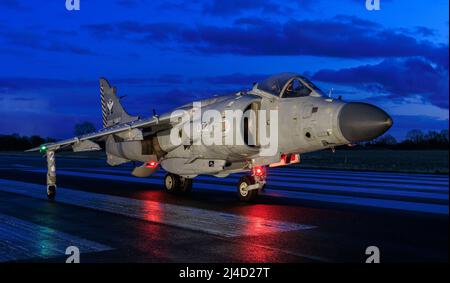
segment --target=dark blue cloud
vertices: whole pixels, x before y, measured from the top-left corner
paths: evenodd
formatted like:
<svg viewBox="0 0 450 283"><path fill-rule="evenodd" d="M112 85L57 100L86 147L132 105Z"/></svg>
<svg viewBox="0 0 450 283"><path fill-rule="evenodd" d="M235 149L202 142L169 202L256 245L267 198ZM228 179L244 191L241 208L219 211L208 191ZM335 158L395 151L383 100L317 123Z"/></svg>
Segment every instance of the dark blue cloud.
<svg viewBox="0 0 450 283"><path fill-rule="evenodd" d="M232 73L234 74L215 76L211 76L203 78L201 79L211 84L228 85L234 85L239 86L246 87L247 89L252 87L253 82L258 82L264 79L270 75L264 74L250 74ZM238 89L234 90L237 91Z"/></svg>
<svg viewBox="0 0 450 283"><path fill-rule="evenodd" d="M280 13L282 9L282 1L277 2L268 0L244 0L246 1L236 0L216 1L207 1L203 6L203 13L210 14L216 16L235 16L241 14L242 12L255 11L259 11L267 14Z"/></svg>
<svg viewBox="0 0 450 283"><path fill-rule="evenodd" d="M234 25L241 26L258 26L268 24L272 23L269 20L260 18L252 17L242 17L235 20L234 21Z"/></svg>
<svg viewBox="0 0 450 283"><path fill-rule="evenodd" d="M69 42L66 40L61 40L60 37L50 36L54 33L61 35L62 30L51 30L46 32L42 32L36 29L30 28L26 30L12 30L6 27L0 25L0 41L3 40L10 46L33 49L44 51L68 53L79 55L96 55L96 53L88 48Z"/></svg>
<svg viewBox="0 0 450 283"><path fill-rule="evenodd" d="M15 93L21 91L52 89L64 89L68 90L74 88L80 88L87 87L91 88L98 86L98 80L94 79L90 80L72 80L48 78L13 77L0 77L0 91L6 91L10 93ZM109 78L110 81L115 84L132 85L143 87L155 87L171 85L179 85L185 83L187 80L180 75L168 74L163 74L152 77L118 78Z"/></svg>
<svg viewBox="0 0 450 283"><path fill-rule="evenodd" d="M113 30L116 37L131 40L135 42L148 44L162 48L175 47L185 50L208 54L238 54L252 56L264 55L297 56L305 55L344 58L373 58L421 56L448 68L448 45L440 45L424 40L419 40L409 34L397 29L385 28L376 23L354 17L340 15L328 20L304 20L300 21L291 19L284 23L266 20L247 18L237 19L234 24L225 26L211 25L204 25L188 26L172 22L146 23L131 21L122 22L106 26L107 31ZM86 26L91 32L96 33L103 26ZM322 32L326 30L326 35Z"/></svg>
<svg viewBox="0 0 450 283"><path fill-rule="evenodd" d="M421 26L416 26L414 30L417 34L419 34L425 37L429 37L437 35L436 34L435 30L431 29L427 27Z"/></svg>
<svg viewBox="0 0 450 283"><path fill-rule="evenodd" d="M3 0L1 1L0 2L0 8L3 8L17 10L21 10L25 8L19 0Z"/></svg>
<svg viewBox="0 0 450 283"><path fill-rule="evenodd" d="M112 36L110 35L115 32L115 26L111 24L107 23L102 23L104 24L85 24L81 25L81 28L87 30L93 34L95 36L108 37Z"/></svg>
<svg viewBox="0 0 450 283"><path fill-rule="evenodd" d="M143 4L147 2L146 0L116 0L115 2L119 5L123 7L130 8L134 8L140 4Z"/></svg>
<svg viewBox="0 0 450 283"><path fill-rule="evenodd" d="M366 28L381 28L382 26L378 23L374 22L354 16L348 15L340 14L333 17L333 20L340 22L345 23L359 27Z"/></svg>
<svg viewBox="0 0 450 283"><path fill-rule="evenodd" d="M438 66L434 66L425 60L417 58L405 59L407 60L393 59L387 59L378 64L372 65L367 65L351 68L345 68L338 70L321 70L314 74L312 78L321 81L355 86L367 91L380 92L388 95L384 98L393 99L403 99L418 95L422 96L425 101L442 108L448 109L449 103L449 76L448 69Z"/></svg>
<svg viewBox="0 0 450 283"><path fill-rule="evenodd" d="M60 79L38 78L16 77L0 77L0 91L6 91L14 93L18 91L37 90L48 89L52 89L59 88L57 89L76 87L89 86L93 86L95 82L93 81L73 81Z"/></svg>

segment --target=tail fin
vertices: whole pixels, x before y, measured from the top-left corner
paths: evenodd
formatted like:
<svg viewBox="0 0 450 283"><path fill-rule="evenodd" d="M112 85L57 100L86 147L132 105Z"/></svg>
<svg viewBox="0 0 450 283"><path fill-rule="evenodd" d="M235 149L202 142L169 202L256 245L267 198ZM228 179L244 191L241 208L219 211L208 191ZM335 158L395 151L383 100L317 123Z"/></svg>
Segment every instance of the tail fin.
<svg viewBox="0 0 450 283"><path fill-rule="evenodd" d="M102 117L103 126L104 128L112 126L121 123L125 123L139 119L139 117L131 116L125 111L120 102L120 99L116 96L117 90L115 87L111 87L108 81L104 78L100 78L100 93L101 97Z"/></svg>

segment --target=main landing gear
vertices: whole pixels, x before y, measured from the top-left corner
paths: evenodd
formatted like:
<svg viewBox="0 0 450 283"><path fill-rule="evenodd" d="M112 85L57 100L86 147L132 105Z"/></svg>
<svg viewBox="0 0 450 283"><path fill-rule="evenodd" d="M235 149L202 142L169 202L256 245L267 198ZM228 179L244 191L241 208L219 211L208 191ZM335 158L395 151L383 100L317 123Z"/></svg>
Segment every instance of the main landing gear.
<svg viewBox="0 0 450 283"><path fill-rule="evenodd" d="M192 179L183 177L175 174L169 173L167 173L164 179L164 184L166 192L173 194L188 194L192 189Z"/></svg>
<svg viewBox="0 0 450 283"><path fill-rule="evenodd" d="M241 201L245 202L249 202L255 199L258 195L259 191L263 189L266 183L266 173L264 167L257 166L252 169L252 175L246 175L241 177L238 183L237 188L238 196Z"/></svg>
<svg viewBox="0 0 450 283"><path fill-rule="evenodd" d="M240 179L237 186L237 190L239 199L244 202L249 202L255 199L260 191L264 189L266 182L266 175L265 168L260 166L256 166L252 168L252 174L243 176ZM193 180L190 178L183 177L179 175L171 173L167 173L164 179L164 183L165 191L172 194L188 194L192 189L192 184Z"/></svg>

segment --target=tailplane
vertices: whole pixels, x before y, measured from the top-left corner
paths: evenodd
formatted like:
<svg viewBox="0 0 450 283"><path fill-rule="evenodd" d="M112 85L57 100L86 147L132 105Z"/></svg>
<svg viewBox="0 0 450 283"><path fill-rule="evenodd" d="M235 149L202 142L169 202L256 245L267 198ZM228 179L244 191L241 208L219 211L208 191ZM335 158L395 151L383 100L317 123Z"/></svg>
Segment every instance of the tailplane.
<svg viewBox="0 0 450 283"><path fill-rule="evenodd" d="M104 78L100 78L100 93L101 97L102 117L102 123L104 128L112 126L116 124L131 122L140 118L136 116L130 116L124 109L120 102L120 98L116 96L117 90L115 87L111 87L108 81Z"/></svg>

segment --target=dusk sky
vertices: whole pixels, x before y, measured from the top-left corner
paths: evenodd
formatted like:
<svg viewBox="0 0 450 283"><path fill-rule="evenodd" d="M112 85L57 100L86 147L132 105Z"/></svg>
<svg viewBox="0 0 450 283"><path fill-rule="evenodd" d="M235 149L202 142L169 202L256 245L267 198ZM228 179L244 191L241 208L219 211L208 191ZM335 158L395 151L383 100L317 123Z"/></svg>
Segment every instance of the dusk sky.
<svg viewBox="0 0 450 283"><path fill-rule="evenodd" d="M121 101L130 114L146 117L152 115L152 108L162 113L182 104L216 94L230 93L251 88L252 83L274 73L290 71L306 75L326 92L332 88L334 97L342 95L345 100L369 102L385 109L394 118L394 127L388 132L401 140L409 129L438 130L448 128L449 100L448 46L449 42L449 5L447 0L427 1L381 0L381 11L367 11L364 0L345 0L337 1L315 0L280 1L270 0L177 1L133 0L81 0L81 11L67 11L64 0L31 1L23 0L0 0L0 134L40 135L61 138L72 137L74 124L88 120L101 128L101 114L98 78L104 76L118 89L118 95L128 95Z"/></svg>

